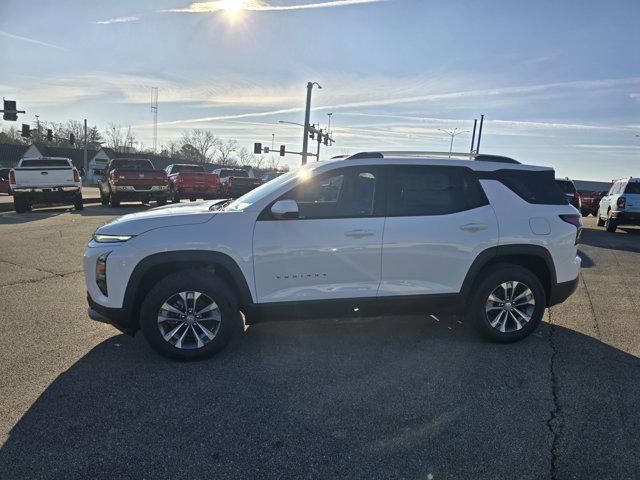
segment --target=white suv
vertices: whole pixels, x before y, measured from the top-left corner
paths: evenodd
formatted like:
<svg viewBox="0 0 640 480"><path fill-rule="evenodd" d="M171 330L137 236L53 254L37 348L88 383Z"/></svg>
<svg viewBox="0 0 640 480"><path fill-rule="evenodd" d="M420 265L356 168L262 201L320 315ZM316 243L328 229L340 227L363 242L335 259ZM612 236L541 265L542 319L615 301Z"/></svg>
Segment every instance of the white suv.
<svg viewBox="0 0 640 480"><path fill-rule="evenodd" d="M511 342L529 335L540 322L545 308L565 300L577 287L580 263L576 247L583 219L556 185L552 168L526 166L505 157L478 155L474 161L427 156L374 153L360 153L344 159L318 163L278 177L230 203L204 202L166 206L123 216L98 228L83 257L91 318L113 324L131 335L140 329L153 348L168 356L187 359L208 356L221 349L242 326L242 312L247 323L293 317L348 314L464 311L482 334L496 341Z"/></svg>
<svg viewBox="0 0 640 480"><path fill-rule="evenodd" d="M620 226L640 226L640 178L634 178L631 177L615 181L607 195L601 199L597 215L598 221L598 226L605 226L607 231L614 232Z"/></svg>

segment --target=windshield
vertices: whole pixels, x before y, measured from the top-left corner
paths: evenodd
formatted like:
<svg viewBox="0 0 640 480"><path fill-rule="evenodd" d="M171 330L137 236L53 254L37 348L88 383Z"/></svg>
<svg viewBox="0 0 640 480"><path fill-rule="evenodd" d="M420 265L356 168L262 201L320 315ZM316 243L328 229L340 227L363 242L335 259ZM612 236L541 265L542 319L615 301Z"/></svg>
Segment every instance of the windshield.
<svg viewBox="0 0 640 480"><path fill-rule="evenodd" d="M171 168L172 173L193 172L204 172L204 167L201 165L175 165Z"/></svg>
<svg viewBox="0 0 640 480"><path fill-rule="evenodd" d="M238 169L222 169L220 172L219 176L222 177L248 177L248 172L244 170Z"/></svg>
<svg viewBox="0 0 640 480"><path fill-rule="evenodd" d="M290 172L283 175L260 186L235 200L226 206L225 210L243 210L275 191L288 182L293 180L297 176L297 172Z"/></svg>
<svg viewBox="0 0 640 480"><path fill-rule="evenodd" d="M574 184L570 181L562 180L558 180L556 181L562 192L566 194L572 194L576 192L576 190Z"/></svg>
<svg viewBox="0 0 640 480"><path fill-rule="evenodd" d="M121 159L117 160L113 160L111 166L112 169L133 170L153 170L154 168L153 164L148 160L138 160Z"/></svg>

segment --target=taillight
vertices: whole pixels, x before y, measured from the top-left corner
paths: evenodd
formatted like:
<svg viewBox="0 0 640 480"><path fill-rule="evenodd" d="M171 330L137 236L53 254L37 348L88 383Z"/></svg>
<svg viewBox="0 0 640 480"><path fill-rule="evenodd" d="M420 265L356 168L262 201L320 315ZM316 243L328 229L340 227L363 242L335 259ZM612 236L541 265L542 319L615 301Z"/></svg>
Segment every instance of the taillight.
<svg viewBox="0 0 640 480"><path fill-rule="evenodd" d="M16 183L15 178L15 174L13 170L12 169L9 173L9 182L11 185L15 185Z"/></svg>
<svg viewBox="0 0 640 480"><path fill-rule="evenodd" d="M74 168L73 171L74 178L74 182L80 182L80 176L78 170Z"/></svg>
<svg viewBox="0 0 640 480"><path fill-rule="evenodd" d="M576 235L575 244L579 243L579 240L582 229L583 224L581 215L573 214L563 214L558 216L565 222L569 223L575 226L577 230Z"/></svg>
<svg viewBox="0 0 640 480"><path fill-rule="evenodd" d="M619 197L616 203L618 208L625 208L626 204L626 198L624 197Z"/></svg>

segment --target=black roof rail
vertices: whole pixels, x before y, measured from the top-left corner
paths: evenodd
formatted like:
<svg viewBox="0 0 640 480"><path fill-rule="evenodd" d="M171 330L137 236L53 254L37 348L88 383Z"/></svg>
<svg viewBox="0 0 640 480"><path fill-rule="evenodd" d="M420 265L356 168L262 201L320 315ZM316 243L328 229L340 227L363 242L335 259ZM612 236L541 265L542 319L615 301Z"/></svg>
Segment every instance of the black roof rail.
<svg viewBox="0 0 640 480"><path fill-rule="evenodd" d="M350 160L364 158L384 158L383 154L379 152L359 152L357 153L352 155L346 158Z"/></svg>
<svg viewBox="0 0 640 480"><path fill-rule="evenodd" d="M520 164L520 162L516 160L509 157L496 155L486 154L479 154L475 156L474 160L477 161L492 162L501 163L516 164Z"/></svg>

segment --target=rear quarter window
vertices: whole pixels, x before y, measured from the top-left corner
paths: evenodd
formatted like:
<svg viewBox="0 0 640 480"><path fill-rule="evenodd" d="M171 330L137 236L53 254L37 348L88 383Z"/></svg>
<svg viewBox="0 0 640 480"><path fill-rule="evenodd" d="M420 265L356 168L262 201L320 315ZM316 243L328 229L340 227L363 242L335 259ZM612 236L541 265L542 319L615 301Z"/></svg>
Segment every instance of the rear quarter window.
<svg viewBox="0 0 640 480"><path fill-rule="evenodd" d="M572 194L576 192L576 189L573 183L573 182L566 180L556 180L556 182L563 193L567 193Z"/></svg>
<svg viewBox="0 0 640 480"><path fill-rule="evenodd" d="M479 178L484 179L496 180L500 182L528 203L534 204L555 205L564 205L568 204L568 200L556 182L553 170L534 171L528 170L503 169L492 172L478 172Z"/></svg>

